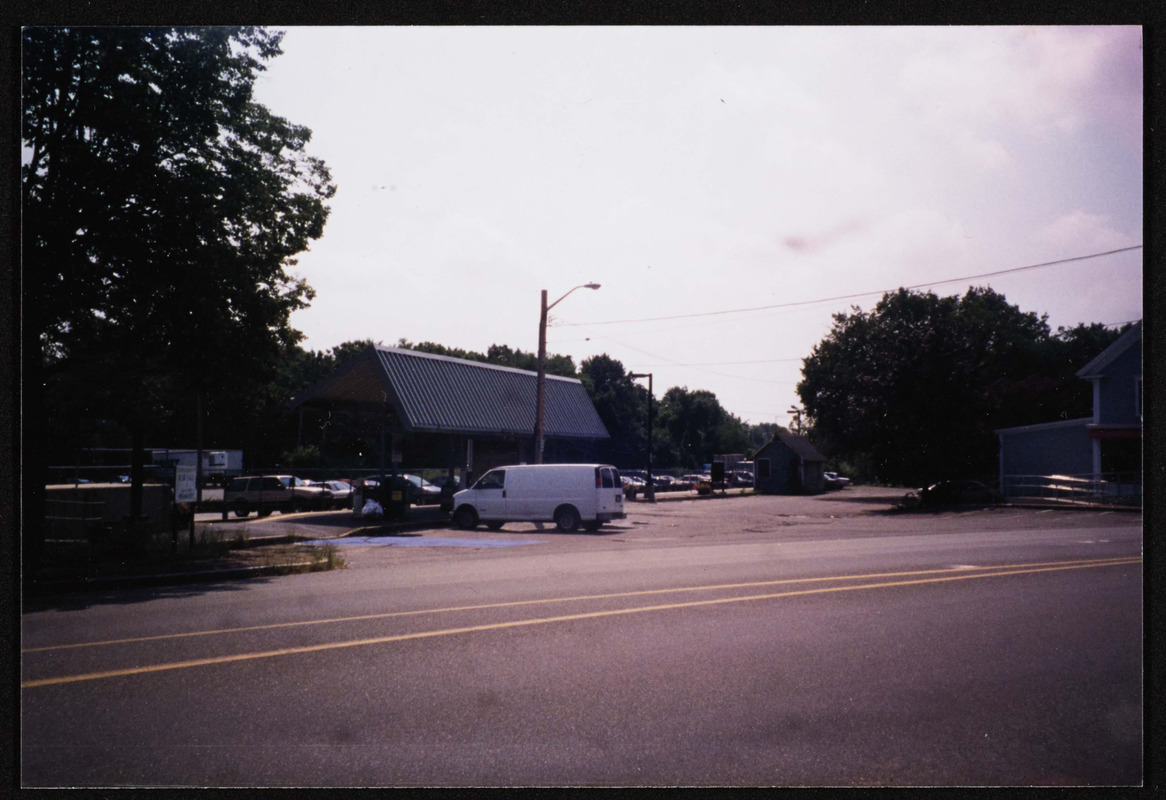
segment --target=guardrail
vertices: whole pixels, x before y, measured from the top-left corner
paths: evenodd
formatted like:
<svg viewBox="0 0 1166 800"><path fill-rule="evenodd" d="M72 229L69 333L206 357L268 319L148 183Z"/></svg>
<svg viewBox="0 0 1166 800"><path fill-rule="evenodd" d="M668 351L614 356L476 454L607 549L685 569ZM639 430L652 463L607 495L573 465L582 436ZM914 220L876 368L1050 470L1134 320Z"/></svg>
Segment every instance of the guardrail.
<svg viewBox="0 0 1166 800"><path fill-rule="evenodd" d="M1120 507L1141 507L1143 490L1141 473L1103 473L1098 475L1007 475L1002 482L1003 494L1010 501L1036 501L1070 505L1113 506Z"/></svg>

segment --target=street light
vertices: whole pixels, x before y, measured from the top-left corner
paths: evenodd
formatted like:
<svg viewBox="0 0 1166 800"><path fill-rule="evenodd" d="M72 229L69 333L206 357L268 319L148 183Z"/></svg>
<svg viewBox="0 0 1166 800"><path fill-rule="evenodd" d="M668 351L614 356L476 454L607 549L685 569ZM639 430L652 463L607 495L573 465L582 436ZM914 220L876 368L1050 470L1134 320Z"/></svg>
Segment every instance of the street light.
<svg viewBox="0 0 1166 800"><path fill-rule="evenodd" d="M632 379L648 378L649 384L648 389L649 393L648 404L648 448L647 471L647 481L645 489L645 494L650 502L655 502L654 484L652 474L652 443L653 411L652 400L653 392L652 385L653 377L652 373L630 373L628 377Z"/></svg>
<svg viewBox="0 0 1166 800"><path fill-rule="evenodd" d="M577 289L582 288L597 290L602 287L595 282L574 287L556 300L548 305L546 289L541 291L541 307L539 332L536 410L534 463L539 464L543 463L544 438L545 434L545 372L546 350L546 332L548 311Z"/></svg>
<svg viewBox="0 0 1166 800"><path fill-rule="evenodd" d="M792 406L786 411L793 416L794 427L796 435L802 435L802 417L803 409L795 406Z"/></svg>

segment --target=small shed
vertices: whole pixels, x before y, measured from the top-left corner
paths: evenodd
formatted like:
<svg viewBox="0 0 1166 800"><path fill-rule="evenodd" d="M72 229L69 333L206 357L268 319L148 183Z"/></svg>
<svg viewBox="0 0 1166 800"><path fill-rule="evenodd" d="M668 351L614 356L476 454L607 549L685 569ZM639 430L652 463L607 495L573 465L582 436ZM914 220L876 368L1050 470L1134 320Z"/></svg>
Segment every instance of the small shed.
<svg viewBox="0 0 1166 800"><path fill-rule="evenodd" d="M760 448L753 456L754 468L754 486L756 491L769 494L785 494L808 493L824 491L825 486L824 475L825 457L821 455L805 437L783 433L776 433L772 440Z"/></svg>

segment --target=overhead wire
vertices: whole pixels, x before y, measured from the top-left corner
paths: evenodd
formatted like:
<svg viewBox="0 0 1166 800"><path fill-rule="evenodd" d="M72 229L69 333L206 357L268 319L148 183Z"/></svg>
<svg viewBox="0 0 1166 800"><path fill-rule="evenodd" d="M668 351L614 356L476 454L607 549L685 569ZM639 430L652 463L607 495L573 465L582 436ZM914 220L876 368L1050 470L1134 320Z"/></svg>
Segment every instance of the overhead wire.
<svg viewBox="0 0 1166 800"><path fill-rule="evenodd" d="M884 289L832 297L746 308L626 320L615 320L579 323L556 322L555 326L569 326L591 334L590 338L602 339L658 360L663 363L642 366L646 369L654 367L675 367L692 368L704 373L737 380L782 385L796 385L798 381L779 381L728 374L703 368L709 366L730 366L803 361L801 358L769 359L739 362L712 362L684 364L647 351L611 337L589 331L590 326L677 320L765 311L853 299L883 294L898 290ZM999 270L968 276L926 282L900 288L912 290L1044 268L1087 260L1142 249L1142 244L1112 250ZM1109 324L1104 327L1118 327L1131 322Z"/></svg>
<svg viewBox="0 0 1166 800"><path fill-rule="evenodd" d="M854 299L896 291L898 289L882 289L831 297L753 307L635 319L596 321L577 323L558 323L564 325L576 327L664 321L763 311ZM997 276L1076 262L1142 249L1142 244L1102 252L1027 265L966 276L926 282L898 288L910 290Z"/></svg>

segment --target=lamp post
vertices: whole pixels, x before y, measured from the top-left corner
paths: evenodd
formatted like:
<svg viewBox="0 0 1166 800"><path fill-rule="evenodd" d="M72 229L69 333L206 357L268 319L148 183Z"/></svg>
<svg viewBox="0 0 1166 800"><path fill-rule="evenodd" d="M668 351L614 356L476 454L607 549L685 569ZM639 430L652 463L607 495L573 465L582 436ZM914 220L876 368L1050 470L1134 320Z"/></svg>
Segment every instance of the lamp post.
<svg viewBox="0 0 1166 800"><path fill-rule="evenodd" d="M648 402L648 448L647 471L647 482L644 493L650 502L655 502L655 495L652 468L653 450L652 446L653 410L653 390L652 385L653 377L652 373L629 373L630 379L648 378L648 389L649 393Z"/></svg>
<svg viewBox="0 0 1166 800"><path fill-rule="evenodd" d="M546 350L546 331L548 315L548 311L577 289L582 288L597 290L602 287L595 282L574 287L556 300L548 305L546 289L541 291L541 308L539 328L538 362L537 381L534 463L539 464L543 463L544 439L545 433L545 372Z"/></svg>
<svg viewBox="0 0 1166 800"><path fill-rule="evenodd" d="M803 411L800 407L792 406L786 411L793 416L794 429L796 435L802 435L802 415Z"/></svg>

